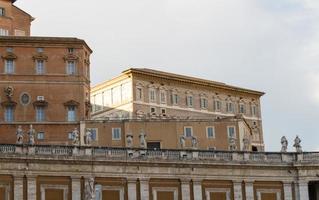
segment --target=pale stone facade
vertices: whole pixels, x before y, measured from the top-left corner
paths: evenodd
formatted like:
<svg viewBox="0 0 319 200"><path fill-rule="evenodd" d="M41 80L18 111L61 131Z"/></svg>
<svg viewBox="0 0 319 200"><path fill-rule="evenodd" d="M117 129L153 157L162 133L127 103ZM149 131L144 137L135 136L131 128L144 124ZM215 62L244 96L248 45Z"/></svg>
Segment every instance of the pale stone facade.
<svg viewBox="0 0 319 200"><path fill-rule="evenodd" d="M145 155L139 154L145 149L101 148L90 148L88 152L85 147L59 146L38 146L0 145L0 197L5 200L15 199L19 200L28 198L28 200L63 199L78 200L84 198L85 193L83 185L87 179L94 177L95 194L102 200L106 199L123 200L165 200L169 199L176 200L208 200L212 199L225 200L239 200L243 199L250 200L303 200L314 199L314 195L318 194L319 187L313 183L318 184L319 162L317 153L267 153L216 151L189 150L186 157L181 157L180 151L168 150L147 150ZM132 157L127 153L134 151Z"/></svg>

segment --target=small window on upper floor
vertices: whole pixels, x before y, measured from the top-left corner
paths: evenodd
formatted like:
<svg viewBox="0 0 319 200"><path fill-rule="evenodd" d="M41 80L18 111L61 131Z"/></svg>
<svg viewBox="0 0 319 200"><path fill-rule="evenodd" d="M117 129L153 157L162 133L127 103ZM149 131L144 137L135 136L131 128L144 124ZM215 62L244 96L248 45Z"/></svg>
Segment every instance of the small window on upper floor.
<svg viewBox="0 0 319 200"><path fill-rule="evenodd" d="M239 107L239 111L241 114L245 114L246 112L246 108L245 104L240 104Z"/></svg>
<svg viewBox="0 0 319 200"><path fill-rule="evenodd" d="M68 48L68 52L69 54L73 54L74 52L74 48Z"/></svg>
<svg viewBox="0 0 319 200"><path fill-rule="evenodd" d="M236 138L236 135L235 126L228 126L227 128L228 138Z"/></svg>
<svg viewBox="0 0 319 200"><path fill-rule="evenodd" d="M112 140L121 140L121 128L112 128Z"/></svg>
<svg viewBox="0 0 319 200"><path fill-rule="evenodd" d="M0 8L0 16L5 16L5 9L1 7Z"/></svg>
<svg viewBox="0 0 319 200"><path fill-rule="evenodd" d="M207 109L208 107L208 102L207 98L200 98L200 105L201 109Z"/></svg>
<svg viewBox="0 0 319 200"><path fill-rule="evenodd" d="M171 103L174 105L178 105L179 98L178 94L174 93L171 95Z"/></svg>
<svg viewBox="0 0 319 200"><path fill-rule="evenodd" d="M227 102L226 105L226 111L230 113L233 113L234 111L234 107L232 102Z"/></svg>
<svg viewBox="0 0 319 200"><path fill-rule="evenodd" d="M37 135L37 139L40 140L44 140L45 138L45 133L43 132L38 132Z"/></svg>
<svg viewBox="0 0 319 200"><path fill-rule="evenodd" d="M9 35L9 31L6 29L4 29L0 28L0 36L8 36Z"/></svg>
<svg viewBox="0 0 319 200"><path fill-rule="evenodd" d="M150 87L149 94L149 101L152 102L156 102L156 93L155 89L151 88Z"/></svg>
<svg viewBox="0 0 319 200"><path fill-rule="evenodd" d="M184 129L184 136L187 137L192 137L193 135L193 128L190 126L185 126Z"/></svg>
<svg viewBox="0 0 319 200"><path fill-rule="evenodd" d="M136 89L136 100L137 100L141 101L143 98L143 92L142 88L138 87Z"/></svg>
<svg viewBox="0 0 319 200"><path fill-rule="evenodd" d="M252 105L251 112L252 112L252 116L256 117L257 115L257 111L258 113L257 108L257 106L256 105Z"/></svg>
<svg viewBox="0 0 319 200"><path fill-rule="evenodd" d="M214 111L219 112L221 111L222 106L222 102L219 100L215 100L214 103Z"/></svg>
<svg viewBox="0 0 319 200"><path fill-rule="evenodd" d="M12 59L6 59L5 62L5 73L7 74L11 74L15 73L14 60Z"/></svg>
<svg viewBox="0 0 319 200"><path fill-rule="evenodd" d="M162 104L166 104L166 91L160 91L160 103Z"/></svg>
<svg viewBox="0 0 319 200"><path fill-rule="evenodd" d="M206 127L206 132L207 138L215 138L215 128L211 126L210 127Z"/></svg>
<svg viewBox="0 0 319 200"><path fill-rule="evenodd" d="M36 62L36 74L41 75L45 73L44 60L36 60L35 64Z"/></svg>
<svg viewBox="0 0 319 200"><path fill-rule="evenodd" d="M190 95L186 97L186 105L191 108L193 107L193 96Z"/></svg>
<svg viewBox="0 0 319 200"><path fill-rule="evenodd" d="M39 47L36 49L38 53L43 53L44 49L41 47Z"/></svg>
<svg viewBox="0 0 319 200"><path fill-rule="evenodd" d="M75 75L76 73L76 65L75 61L67 61L67 69L66 70L68 75Z"/></svg>

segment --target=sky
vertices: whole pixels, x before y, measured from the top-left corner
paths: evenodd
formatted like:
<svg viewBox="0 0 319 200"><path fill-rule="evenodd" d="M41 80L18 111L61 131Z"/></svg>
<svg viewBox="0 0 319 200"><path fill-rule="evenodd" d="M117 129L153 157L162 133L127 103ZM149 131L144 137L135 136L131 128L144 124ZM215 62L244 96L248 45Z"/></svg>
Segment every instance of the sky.
<svg viewBox="0 0 319 200"><path fill-rule="evenodd" d="M284 135L289 139L289 151L293 151L293 140L298 134L304 151L319 151L319 73L319 0L102 0L54 0L18 0L15 4L36 18L32 25L32 36L54 36L77 37L85 40L94 51L91 60L91 77L93 85L111 78L130 67L145 67L218 81L233 85L262 91L266 93L262 98L262 110L264 138L267 151L280 151L280 138Z"/></svg>

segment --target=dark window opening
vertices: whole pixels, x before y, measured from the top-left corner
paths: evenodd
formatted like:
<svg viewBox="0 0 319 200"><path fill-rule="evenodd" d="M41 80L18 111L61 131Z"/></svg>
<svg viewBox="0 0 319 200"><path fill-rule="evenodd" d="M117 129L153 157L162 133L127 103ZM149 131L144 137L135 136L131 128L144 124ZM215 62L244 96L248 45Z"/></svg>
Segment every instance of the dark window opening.
<svg viewBox="0 0 319 200"><path fill-rule="evenodd" d="M156 150L161 149L161 147L160 142L147 142L147 148L150 149Z"/></svg>
<svg viewBox="0 0 319 200"><path fill-rule="evenodd" d="M255 146L252 146L252 150L253 152L257 152L258 150L259 149Z"/></svg>

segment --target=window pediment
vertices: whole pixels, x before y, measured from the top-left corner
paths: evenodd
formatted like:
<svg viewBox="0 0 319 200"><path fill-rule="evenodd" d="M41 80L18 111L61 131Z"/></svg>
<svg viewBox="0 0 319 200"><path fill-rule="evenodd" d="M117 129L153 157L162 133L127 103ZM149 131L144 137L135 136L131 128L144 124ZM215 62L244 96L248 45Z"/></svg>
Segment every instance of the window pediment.
<svg viewBox="0 0 319 200"><path fill-rule="evenodd" d="M79 57L73 54L69 54L65 56L64 55L64 60L67 61L76 61L80 58Z"/></svg>
<svg viewBox="0 0 319 200"><path fill-rule="evenodd" d="M3 107L7 107L10 106L14 107L18 104L17 103L11 100L8 100L1 103L2 108Z"/></svg>
<svg viewBox="0 0 319 200"><path fill-rule="evenodd" d="M17 56L12 52L6 52L3 56L2 54L2 58L6 60L12 60L17 59Z"/></svg>
<svg viewBox="0 0 319 200"><path fill-rule="evenodd" d="M48 60L48 56L42 53L39 53L33 56L33 58L34 62L36 60L43 60L47 61Z"/></svg>
<svg viewBox="0 0 319 200"><path fill-rule="evenodd" d="M39 106L46 107L48 106L48 102L44 100L38 100L33 102L33 106L35 107Z"/></svg>
<svg viewBox="0 0 319 200"><path fill-rule="evenodd" d="M76 101L72 100L65 102L64 105L65 107L72 106L76 106L76 107L80 105L81 104Z"/></svg>

